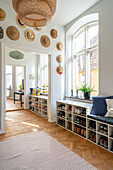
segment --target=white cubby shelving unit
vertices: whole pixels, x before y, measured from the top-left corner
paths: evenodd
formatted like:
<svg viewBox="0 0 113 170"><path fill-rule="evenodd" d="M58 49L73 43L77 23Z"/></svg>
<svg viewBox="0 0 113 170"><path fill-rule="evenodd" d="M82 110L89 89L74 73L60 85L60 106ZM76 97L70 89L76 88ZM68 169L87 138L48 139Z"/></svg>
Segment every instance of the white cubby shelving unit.
<svg viewBox="0 0 113 170"><path fill-rule="evenodd" d="M109 151L113 153L113 125L106 123L102 121L99 121L95 119L88 117L88 116L90 113L92 108L92 104L81 102L72 101L66 100L58 100L60 101L56 101L56 124L78 135L88 140ZM103 126L103 130L101 129Z"/></svg>
<svg viewBox="0 0 113 170"><path fill-rule="evenodd" d="M48 119L48 96L36 96L30 95L29 98L29 110L47 119Z"/></svg>

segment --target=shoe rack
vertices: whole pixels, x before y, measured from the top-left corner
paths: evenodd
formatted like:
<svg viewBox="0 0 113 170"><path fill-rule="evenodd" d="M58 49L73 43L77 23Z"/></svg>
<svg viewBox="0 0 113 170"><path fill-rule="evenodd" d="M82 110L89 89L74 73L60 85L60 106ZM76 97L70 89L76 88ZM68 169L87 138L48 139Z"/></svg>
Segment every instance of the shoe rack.
<svg viewBox="0 0 113 170"><path fill-rule="evenodd" d="M29 98L29 110L39 115L40 116L45 118L48 119L48 97L46 96L34 96L30 95Z"/></svg>
<svg viewBox="0 0 113 170"><path fill-rule="evenodd" d="M107 150L112 152L113 154L113 125L108 124L103 122L92 119L88 117L87 118L87 125L88 139L93 142L97 144L99 146ZM93 135L94 133L96 137L96 139L94 142L93 140L90 134L91 134L91 131ZM92 123L92 127L91 125Z"/></svg>
<svg viewBox="0 0 113 170"><path fill-rule="evenodd" d="M66 129L84 138L86 138L86 114L90 113L91 107L92 105L90 104L78 102L68 101L57 101L56 104L56 121L57 119L56 123L60 126L61 126Z"/></svg>
<svg viewBox="0 0 113 170"><path fill-rule="evenodd" d="M82 137L90 141L107 150L112 152L113 154L113 125L110 125L100 121L87 117L88 114L90 114L92 106L92 104L86 104L88 103L70 101L66 100L61 100L63 101L57 101L56 104L56 124Z"/></svg>

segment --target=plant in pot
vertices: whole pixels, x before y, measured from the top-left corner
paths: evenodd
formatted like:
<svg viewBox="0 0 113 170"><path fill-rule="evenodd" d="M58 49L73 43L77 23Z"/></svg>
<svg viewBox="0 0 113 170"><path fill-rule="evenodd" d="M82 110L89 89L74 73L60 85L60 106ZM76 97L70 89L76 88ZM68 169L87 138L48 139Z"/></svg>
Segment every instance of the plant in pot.
<svg viewBox="0 0 113 170"><path fill-rule="evenodd" d="M92 88L89 86L85 84L83 85L78 89L76 90L82 91L84 95L85 100L86 99L90 99L90 94L91 92L95 92L97 90L94 90L94 87Z"/></svg>
<svg viewBox="0 0 113 170"><path fill-rule="evenodd" d="M22 89L22 84L20 84L19 86L19 90L21 93Z"/></svg>

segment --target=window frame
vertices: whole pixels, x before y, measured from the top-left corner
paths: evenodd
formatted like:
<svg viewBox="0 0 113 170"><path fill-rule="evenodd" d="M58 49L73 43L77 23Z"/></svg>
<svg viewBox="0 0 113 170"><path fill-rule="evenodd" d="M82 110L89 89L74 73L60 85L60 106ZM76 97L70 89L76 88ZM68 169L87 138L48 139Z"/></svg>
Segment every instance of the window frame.
<svg viewBox="0 0 113 170"><path fill-rule="evenodd" d="M23 83L21 82L20 82L17 80L21 77L20 76L22 77L23 73L22 66L15 66L16 79L16 90L19 90L19 85ZM20 70L22 71L19 70L19 73L18 70L18 69L22 69ZM22 79L21 78L21 80L22 80ZM19 82L19 83L18 84L18 82Z"/></svg>
<svg viewBox="0 0 113 170"><path fill-rule="evenodd" d="M81 55L84 54L85 54L86 61L84 62L86 62L85 77L85 83L88 84L90 83L90 71L88 69L88 62L90 62L89 57L89 55L88 54L92 52L98 50L99 52L99 37L98 37L98 41L97 45L96 45L89 47L88 46L88 29L94 26L98 25L98 34L99 36L99 25L98 21L92 21L94 22L90 22L84 25L77 30L72 37L73 50L72 63L72 77L73 77L71 86L76 88L75 89L75 91L73 87L73 96L76 96L77 84L77 80L75 80L76 78L75 79L76 75L76 66L77 62L76 57ZM74 47L75 43L74 45L74 39L78 37L83 31L85 31L84 46L85 47L84 50L82 50L76 53ZM99 69L99 57L98 59L98 71ZM98 87L99 87L99 85L98 83ZM98 88L98 92L99 92L99 90ZM99 56L99 53L98 54ZM99 75L98 76L99 78ZM98 82L99 83L99 80Z"/></svg>
<svg viewBox="0 0 113 170"><path fill-rule="evenodd" d="M41 57L41 64L40 68L41 76L41 86L45 85L44 84L44 81L48 87L48 72L45 71L48 70L49 65L49 61L47 61L47 57L49 56L43 55L45 56L40 56L44 58L42 59Z"/></svg>
<svg viewBox="0 0 113 170"><path fill-rule="evenodd" d="M7 76L12 76L13 79L13 67L11 65L6 65L6 67L9 66L12 68L12 73L8 73L6 71L5 76L6 76L6 84L7 84ZM13 81L11 81L11 89L10 90L12 90L13 83L12 83ZM6 87L6 89L9 89ZM7 85L6 86L7 86Z"/></svg>

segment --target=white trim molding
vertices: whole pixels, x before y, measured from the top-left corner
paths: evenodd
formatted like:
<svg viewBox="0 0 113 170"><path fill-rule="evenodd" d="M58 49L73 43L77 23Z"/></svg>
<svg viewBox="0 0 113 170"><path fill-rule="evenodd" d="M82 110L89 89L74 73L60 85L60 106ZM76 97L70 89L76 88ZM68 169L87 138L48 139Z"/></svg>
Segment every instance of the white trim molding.
<svg viewBox="0 0 113 170"><path fill-rule="evenodd" d="M0 135L5 134L5 131L1 130L0 131Z"/></svg>
<svg viewBox="0 0 113 170"><path fill-rule="evenodd" d="M0 42L0 134L6 133L5 132L5 48L4 44Z"/></svg>
<svg viewBox="0 0 113 170"><path fill-rule="evenodd" d="M53 96L52 88L53 90L53 86L52 81L53 83L52 78L53 77L52 70L52 55L48 55L49 63L48 67L49 71L48 69L49 74L48 85L49 85L48 88L48 95L49 93L48 98L48 121L51 122L52 122L53 118L53 114L52 116L53 110L53 105L52 100L53 102L53 98L52 94Z"/></svg>

